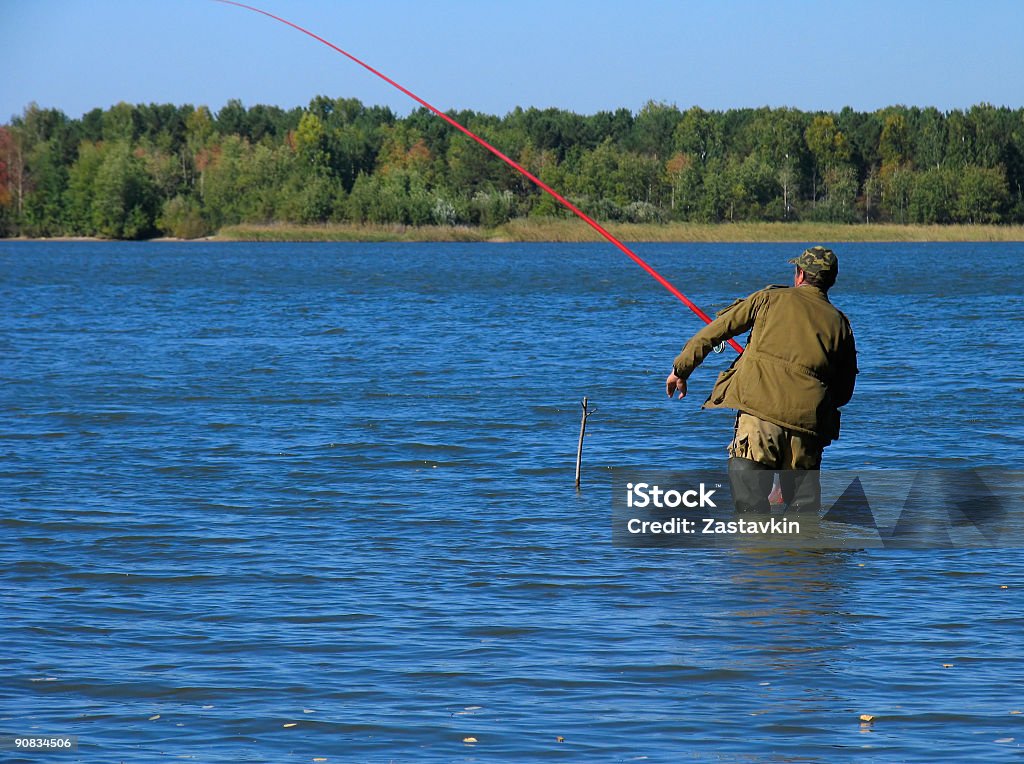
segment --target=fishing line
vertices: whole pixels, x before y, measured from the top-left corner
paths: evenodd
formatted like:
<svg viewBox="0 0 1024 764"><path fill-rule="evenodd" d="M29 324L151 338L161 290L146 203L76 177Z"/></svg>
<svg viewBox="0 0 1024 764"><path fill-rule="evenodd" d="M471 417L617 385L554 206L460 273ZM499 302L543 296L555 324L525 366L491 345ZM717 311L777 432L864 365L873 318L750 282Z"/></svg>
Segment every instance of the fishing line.
<svg viewBox="0 0 1024 764"><path fill-rule="evenodd" d="M261 9L233 0L214 0L221 3L238 7L263 15L288 26L331 48L397 89L470 138L519 172L581 219L631 259L681 302L706 323L710 323L712 319L694 303L657 271L596 221L521 165L445 113L384 74L338 46L310 31L288 20ZM727 342L739 354L744 350L733 338Z"/></svg>

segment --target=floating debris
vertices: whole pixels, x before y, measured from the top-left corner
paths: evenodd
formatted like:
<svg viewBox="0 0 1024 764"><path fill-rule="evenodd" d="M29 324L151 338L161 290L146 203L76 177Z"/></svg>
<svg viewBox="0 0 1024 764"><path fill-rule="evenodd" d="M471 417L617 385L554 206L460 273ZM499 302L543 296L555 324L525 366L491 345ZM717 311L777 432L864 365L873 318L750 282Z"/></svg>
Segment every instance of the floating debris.
<svg viewBox="0 0 1024 764"><path fill-rule="evenodd" d="M943 668L950 668L954 667L955 664L949 663L944 663L942 664L941 664Z"/></svg>
<svg viewBox="0 0 1024 764"><path fill-rule="evenodd" d="M868 714L861 714L858 719L863 723L872 723L876 718L874 715Z"/></svg>
<svg viewBox="0 0 1024 764"><path fill-rule="evenodd" d="M998 743L1009 743L1014 741L1014 737L1006 737L1004 738L997 739L993 742Z"/></svg>
<svg viewBox="0 0 1024 764"><path fill-rule="evenodd" d="M1018 710L1011 710L1009 713L1012 715L1018 715L1022 713L1022 711Z"/></svg>
<svg viewBox="0 0 1024 764"><path fill-rule="evenodd" d="M312 709L303 709L303 713L306 714L311 714L316 713L316 711Z"/></svg>
<svg viewBox="0 0 1024 764"><path fill-rule="evenodd" d="M477 738L473 737L465 737L462 742L465 744L473 744L478 742Z"/></svg>
<svg viewBox="0 0 1024 764"><path fill-rule="evenodd" d="M283 726L285 728L291 728L297 726L297 723L293 722L288 722L290 723L284 723Z"/></svg>
<svg viewBox="0 0 1024 764"><path fill-rule="evenodd" d="M470 711L482 710L482 707L477 705L472 705L474 706L468 706L463 710Z"/></svg>
<svg viewBox="0 0 1024 764"><path fill-rule="evenodd" d="M207 710L215 708L214 707L214 705L204 705L200 708L203 710Z"/></svg>
<svg viewBox="0 0 1024 764"><path fill-rule="evenodd" d="M153 721L157 720L161 718L160 714L156 714L148 718L149 721Z"/></svg>
<svg viewBox="0 0 1024 764"><path fill-rule="evenodd" d="M325 762L329 760L325 757L315 757L311 760L314 762Z"/></svg>
<svg viewBox="0 0 1024 764"><path fill-rule="evenodd" d="M557 736L556 738L556 742L559 743L564 743L566 739L562 736Z"/></svg>

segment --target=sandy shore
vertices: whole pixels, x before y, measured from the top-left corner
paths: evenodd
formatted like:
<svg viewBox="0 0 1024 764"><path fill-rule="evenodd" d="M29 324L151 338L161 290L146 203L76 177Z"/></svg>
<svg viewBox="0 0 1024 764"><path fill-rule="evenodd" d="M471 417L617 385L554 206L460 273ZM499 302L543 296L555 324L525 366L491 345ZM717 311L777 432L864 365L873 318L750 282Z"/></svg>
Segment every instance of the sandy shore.
<svg viewBox="0 0 1024 764"><path fill-rule="evenodd" d="M606 228L613 235L625 242L795 242L1024 242L1024 226L964 225L926 226L922 225L801 223L781 223L694 224L686 223L652 224L607 224ZM163 237L147 240L153 242L214 241L281 242L321 242L338 241L367 242L569 242L604 241L601 235L581 221L566 219L516 220L495 228L456 226L424 226L336 224L312 225L273 224L244 224L226 227L214 235L191 240ZM103 240L89 237L58 237L37 239L18 237L6 241L86 242Z"/></svg>

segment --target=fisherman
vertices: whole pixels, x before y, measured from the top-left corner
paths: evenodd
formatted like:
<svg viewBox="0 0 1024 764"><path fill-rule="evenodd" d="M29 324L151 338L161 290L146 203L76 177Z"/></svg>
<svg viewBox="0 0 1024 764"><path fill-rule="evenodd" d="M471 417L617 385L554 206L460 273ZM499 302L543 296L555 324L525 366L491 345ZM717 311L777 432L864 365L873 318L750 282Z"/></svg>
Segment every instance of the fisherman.
<svg viewBox="0 0 1024 764"><path fill-rule="evenodd" d="M734 504L739 511L768 511L775 470L779 472L783 500L792 511L816 511L820 506L820 484L818 478L823 449L839 436L840 408L852 398L857 371L855 342L848 318L828 301L828 292L838 274L838 262L833 250L817 245L788 261L795 265L793 287L769 286L731 304L686 343L666 381L668 396L686 397L688 377L716 345L751 329L745 350L719 377L703 408L729 408L737 410L734 435L728 449L728 469Z"/></svg>

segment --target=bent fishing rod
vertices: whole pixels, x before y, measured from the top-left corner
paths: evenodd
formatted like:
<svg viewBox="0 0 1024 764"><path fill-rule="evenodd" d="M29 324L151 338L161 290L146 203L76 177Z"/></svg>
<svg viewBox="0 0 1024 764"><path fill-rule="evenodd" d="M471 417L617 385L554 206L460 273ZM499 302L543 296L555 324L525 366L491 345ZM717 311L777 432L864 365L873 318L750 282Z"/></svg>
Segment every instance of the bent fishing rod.
<svg viewBox="0 0 1024 764"><path fill-rule="evenodd" d="M451 117L392 79L355 56L309 30L295 23L264 10L235 0L213 0L218 2L258 13L292 28L325 45L360 66L406 95L490 152L520 173L586 223L638 265L675 297L706 323L711 323L711 318L655 269L596 221L559 193L520 164ZM734 339L729 339L728 344L739 354L744 350Z"/></svg>

